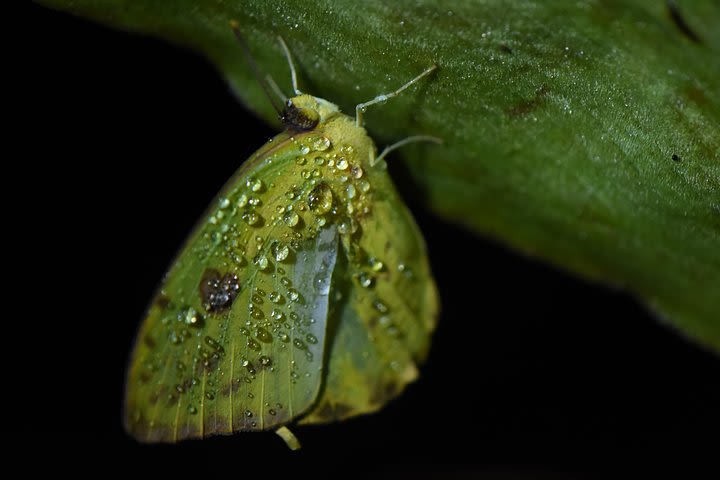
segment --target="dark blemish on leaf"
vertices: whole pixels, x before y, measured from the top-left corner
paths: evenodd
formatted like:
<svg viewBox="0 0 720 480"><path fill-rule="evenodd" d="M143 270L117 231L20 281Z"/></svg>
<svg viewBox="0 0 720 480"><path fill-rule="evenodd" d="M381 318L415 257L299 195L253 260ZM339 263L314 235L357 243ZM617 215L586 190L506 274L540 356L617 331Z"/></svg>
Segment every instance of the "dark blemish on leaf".
<svg viewBox="0 0 720 480"><path fill-rule="evenodd" d="M211 268L207 268L203 275L198 288L203 305L208 312L215 313L229 308L240 290L240 284L237 275L230 273L221 276L220 272Z"/></svg>
<svg viewBox="0 0 720 480"><path fill-rule="evenodd" d="M672 158L673 161L677 162L681 162L682 160L682 158L676 154L673 154L671 158Z"/></svg>
<svg viewBox="0 0 720 480"><path fill-rule="evenodd" d="M313 130L317 125L319 121L318 115L313 116L305 110L297 107L291 100L288 100L284 108L280 118L286 130L296 131L300 132Z"/></svg>
<svg viewBox="0 0 720 480"><path fill-rule="evenodd" d="M146 384L150 381L151 377L151 375L150 374L146 372L143 372L139 374L139 380L141 384Z"/></svg>
<svg viewBox="0 0 720 480"><path fill-rule="evenodd" d="M673 21L678 29L690 40L695 43L702 43L700 38L691 28L685 20L679 10L678 6L674 0L667 0L666 3L670 16Z"/></svg>
<svg viewBox="0 0 720 480"><path fill-rule="evenodd" d="M543 85L536 90L534 99L529 100L525 100L508 109L507 112L511 117L522 117L536 110L544 104L545 99L550 89L545 85Z"/></svg>
<svg viewBox="0 0 720 480"><path fill-rule="evenodd" d="M505 44L501 44L499 47L500 51L507 54L511 54L513 53L513 49L509 46Z"/></svg>
<svg viewBox="0 0 720 480"><path fill-rule="evenodd" d="M702 106L706 106L710 103L708 98L703 90L696 86L692 85L685 88L684 92L688 99L698 105Z"/></svg>

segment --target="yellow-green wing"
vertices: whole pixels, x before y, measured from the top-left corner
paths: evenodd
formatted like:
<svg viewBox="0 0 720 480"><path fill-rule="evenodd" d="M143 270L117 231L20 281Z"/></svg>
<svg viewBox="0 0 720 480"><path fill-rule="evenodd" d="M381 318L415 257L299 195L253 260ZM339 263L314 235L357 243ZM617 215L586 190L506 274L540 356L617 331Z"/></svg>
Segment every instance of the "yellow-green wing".
<svg viewBox="0 0 720 480"><path fill-rule="evenodd" d="M399 197L382 163L366 169L363 177L354 184L352 201L363 211L354 217L357 223L350 233L342 236L343 252L339 255L333 285L332 319L329 326L331 343L328 347L328 368L323 389L313 410L303 419L302 423L318 423L341 419L377 410L401 392L418 374L417 366L423 361L428 351L439 308L436 288L432 278L423 239L411 215Z"/></svg>
<svg viewBox="0 0 720 480"><path fill-rule="evenodd" d="M137 338L128 373L126 395L126 429L140 441L174 441L236 431L270 429L287 423L306 412L315 402L323 380L330 287L340 246L337 227L332 223L315 228L307 211L306 199L318 181L296 162L308 148L282 133L252 157L225 187L178 255L148 311Z"/></svg>

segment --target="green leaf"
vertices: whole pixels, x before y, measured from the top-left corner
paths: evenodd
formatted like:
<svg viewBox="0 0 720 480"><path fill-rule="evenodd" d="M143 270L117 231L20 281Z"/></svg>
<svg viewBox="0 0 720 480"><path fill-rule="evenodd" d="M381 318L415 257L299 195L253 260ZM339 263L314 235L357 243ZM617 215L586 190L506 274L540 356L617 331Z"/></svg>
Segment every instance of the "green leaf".
<svg viewBox="0 0 720 480"><path fill-rule="evenodd" d="M180 0L165 2L134 0L46 0L41 3L91 17L116 27L157 35L202 51L224 72L240 98L270 121L274 116L227 25L231 18L239 22L258 64L288 90L288 71L274 36L282 34L296 57L302 89L339 104L348 113L355 104L395 88L435 61L441 66L435 76L405 96L367 113L367 128L380 145L414 134L433 134L446 139L444 148L407 147L391 161L401 162L429 206L440 215L502 240L520 250L586 276L630 290L675 327L702 344L720 351L720 32L720 4L711 0L664 2L657 0L558 2L492 0L456 2L406 1L386 2L259 0L228 2ZM675 21L667 4L678 5ZM458 262L473 252L458 252Z"/></svg>

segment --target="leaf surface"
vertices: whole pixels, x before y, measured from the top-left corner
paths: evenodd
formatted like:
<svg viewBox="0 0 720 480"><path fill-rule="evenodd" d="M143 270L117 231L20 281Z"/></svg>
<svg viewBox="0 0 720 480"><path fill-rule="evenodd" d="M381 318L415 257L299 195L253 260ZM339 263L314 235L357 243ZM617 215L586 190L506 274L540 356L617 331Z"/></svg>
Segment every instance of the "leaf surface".
<svg viewBox="0 0 720 480"><path fill-rule="evenodd" d="M241 100L268 119L275 117L226 25L232 18L240 23L259 65L286 88L287 68L274 36L282 35L295 53L303 89L339 104L346 113L356 104L394 88L434 61L441 66L433 80L416 87L416 92L366 114L368 129L381 146L412 134L429 133L446 139L443 149L409 147L397 153L397 172L408 177L425 203L440 215L501 240L519 250L597 280L629 290L680 331L712 349L720 350L720 33L720 5L712 0L664 2L656 0L554 2L493 0L453 2L411 1L385 2L263 0L236 2L188 0L161 2L130 0L43 0L44 4L94 18L113 26L159 36L204 52L225 74ZM668 5L672 3L691 33L684 29Z"/></svg>

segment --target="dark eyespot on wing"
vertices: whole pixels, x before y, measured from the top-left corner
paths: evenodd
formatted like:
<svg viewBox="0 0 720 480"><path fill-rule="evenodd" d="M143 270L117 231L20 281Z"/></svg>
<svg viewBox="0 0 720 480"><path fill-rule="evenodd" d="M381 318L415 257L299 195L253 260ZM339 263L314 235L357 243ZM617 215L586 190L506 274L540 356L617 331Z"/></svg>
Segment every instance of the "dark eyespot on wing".
<svg viewBox="0 0 720 480"><path fill-rule="evenodd" d="M228 309L232 304L240 289L240 281L236 274L232 273L227 273L223 275L217 270L209 267L205 271L198 287L201 300L206 310L211 313L214 313Z"/></svg>

